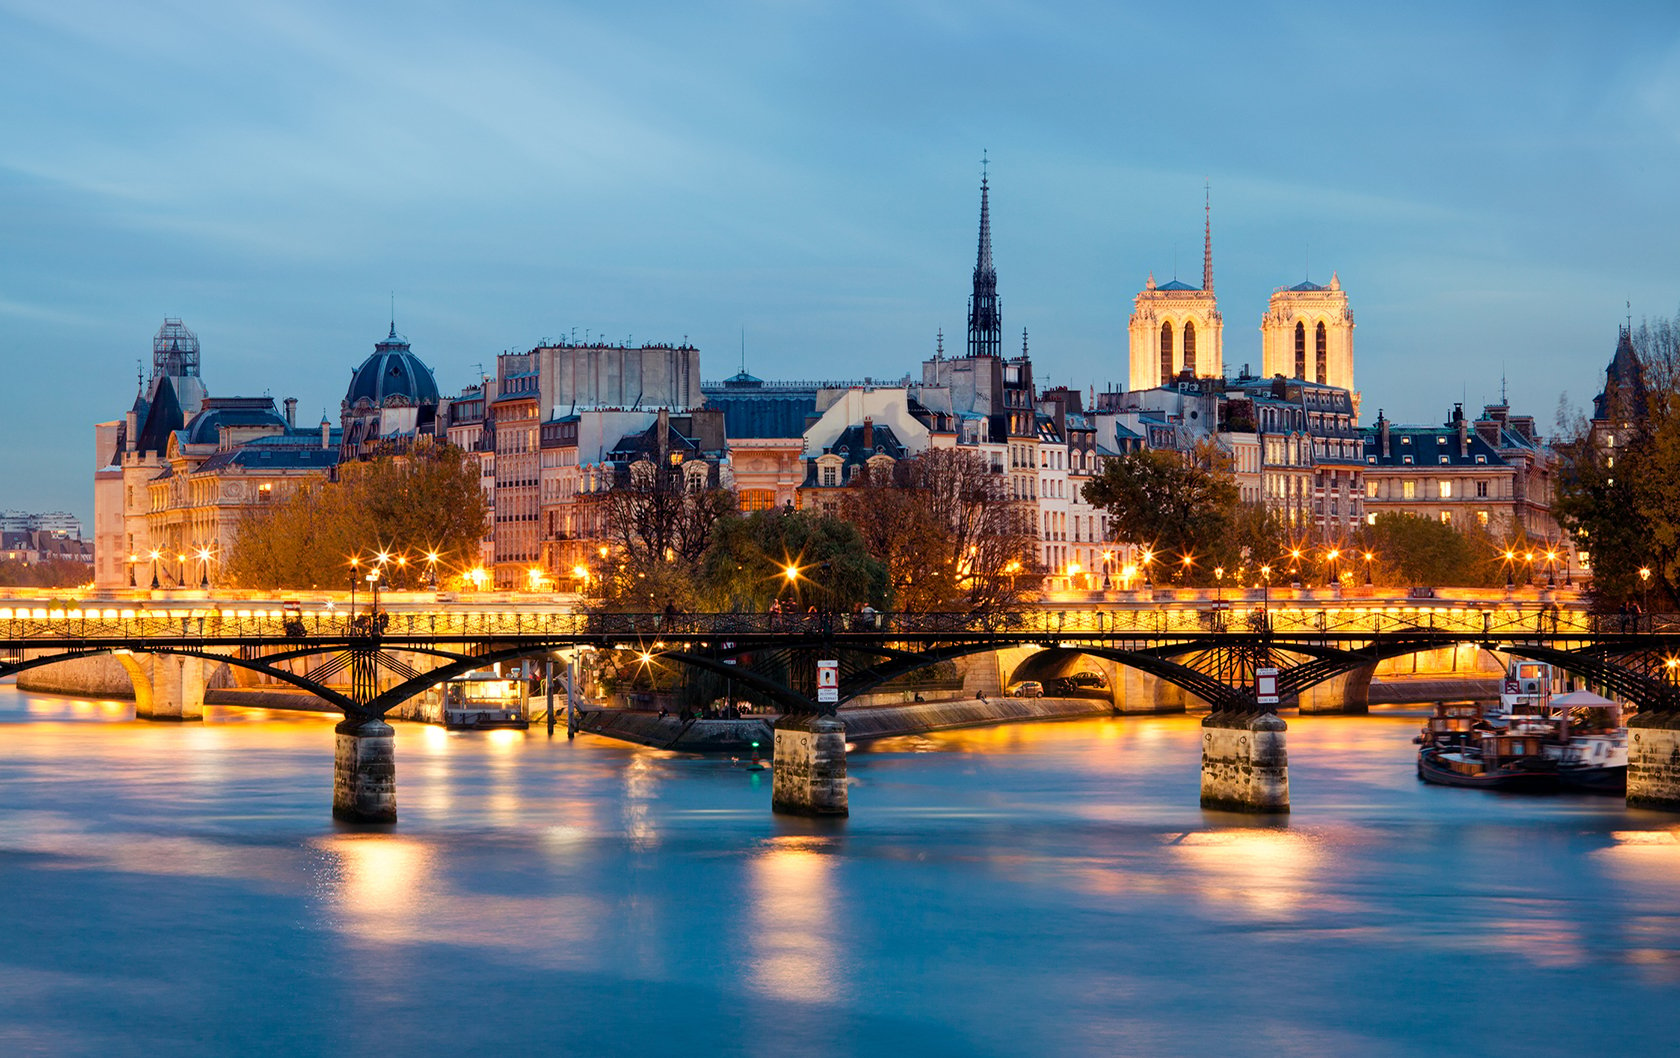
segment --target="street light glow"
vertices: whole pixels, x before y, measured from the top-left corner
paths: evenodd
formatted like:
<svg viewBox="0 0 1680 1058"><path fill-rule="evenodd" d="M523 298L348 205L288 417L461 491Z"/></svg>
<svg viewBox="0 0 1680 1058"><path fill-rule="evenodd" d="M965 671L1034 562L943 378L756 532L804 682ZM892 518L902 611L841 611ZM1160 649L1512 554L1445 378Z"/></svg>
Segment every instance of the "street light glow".
<svg viewBox="0 0 1680 1058"><path fill-rule="evenodd" d="M800 572L797 566L790 564L783 568L783 574L787 580L791 583L797 580Z"/></svg>

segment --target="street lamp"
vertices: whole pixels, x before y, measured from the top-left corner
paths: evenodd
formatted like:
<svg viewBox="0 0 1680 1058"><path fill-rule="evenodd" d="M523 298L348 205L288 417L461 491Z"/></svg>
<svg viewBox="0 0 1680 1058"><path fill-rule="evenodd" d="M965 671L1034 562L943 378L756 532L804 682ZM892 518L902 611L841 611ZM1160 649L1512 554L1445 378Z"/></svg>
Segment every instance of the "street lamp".
<svg viewBox="0 0 1680 1058"><path fill-rule="evenodd" d="M1269 612L1269 583L1272 567L1268 564L1263 564L1260 568L1263 584L1263 613Z"/></svg>
<svg viewBox="0 0 1680 1058"><path fill-rule="evenodd" d="M437 587L436 566L439 559L439 554L434 550L426 552L425 559L427 566L427 575L429 587L435 591Z"/></svg>
<svg viewBox="0 0 1680 1058"><path fill-rule="evenodd" d="M158 589L160 585L158 574L158 562L162 555L161 550L154 548L149 553L152 564L152 569L151 588L154 590Z"/></svg>
<svg viewBox="0 0 1680 1058"><path fill-rule="evenodd" d="M1547 569L1547 584L1548 588L1555 587L1555 572L1554 565L1558 556L1554 549L1548 549L1545 554Z"/></svg>
<svg viewBox="0 0 1680 1058"><path fill-rule="evenodd" d="M1187 585L1194 562L1193 556L1189 554L1182 555L1181 563L1182 567L1181 576L1182 581Z"/></svg>
<svg viewBox="0 0 1680 1058"><path fill-rule="evenodd" d="M1341 553L1338 548L1332 548L1327 552L1326 557L1330 572L1330 583L1339 585L1340 581L1337 575L1337 563Z"/></svg>
<svg viewBox="0 0 1680 1058"><path fill-rule="evenodd" d="M1652 572L1649 566L1641 566L1638 571L1642 584L1642 610L1649 610L1649 588Z"/></svg>
<svg viewBox="0 0 1680 1058"><path fill-rule="evenodd" d="M136 586L135 564L139 561L139 556L131 552L127 557L128 567L128 579L130 588Z"/></svg>
<svg viewBox="0 0 1680 1058"><path fill-rule="evenodd" d="M1219 566L1214 568L1214 573L1216 580L1216 605L1222 606L1222 582L1225 571L1223 566Z"/></svg>
<svg viewBox="0 0 1680 1058"><path fill-rule="evenodd" d="M1371 551L1366 551L1362 554L1366 564L1366 586L1370 588L1373 584L1372 563L1374 556Z"/></svg>
<svg viewBox="0 0 1680 1058"><path fill-rule="evenodd" d="M201 564L201 589L208 590L208 566L211 555L210 549L201 546L196 553L197 557Z"/></svg>
<svg viewBox="0 0 1680 1058"><path fill-rule="evenodd" d="M1149 549L1145 549L1142 554L1144 585L1145 589L1152 588L1150 568L1153 558L1153 552Z"/></svg>
<svg viewBox="0 0 1680 1058"><path fill-rule="evenodd" d="M353 623L355 616L355 595L358 581L361 577L359 556L353 556L349 559L350 573L350 597L349 618Z"/></svg>
<svg viewBox="0 0 1680 1058"><path fill-rule="evenodd" d="M1111 589L1111 563L1113 555L1112 551L1105 551L1102 553L1103 561L1103 590L1107 591Z"/></svg>
<svg viewBox="0 0 1680 1058"><path fill-rule="evenodd" d="M377 632L379 620L378 596L381 568L376 566L364 577L369 582L372 595L372 601L369 619L369 626L370 632Z"/></svg>
<svg viewBox="0 0 1680 1058"><path fill-rule="evenodd" d="M1514 572L1515 552L1507 547L1504 553L1504 558L1507 574L1506 590L1509 591L1514 588Z"/></svg>

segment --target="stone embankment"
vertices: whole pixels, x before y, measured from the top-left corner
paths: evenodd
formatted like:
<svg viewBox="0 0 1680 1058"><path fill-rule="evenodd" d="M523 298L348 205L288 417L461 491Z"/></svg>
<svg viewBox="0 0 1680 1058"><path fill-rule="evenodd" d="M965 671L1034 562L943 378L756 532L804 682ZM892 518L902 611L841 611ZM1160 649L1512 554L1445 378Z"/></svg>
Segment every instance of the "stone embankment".
<svg viewBox="0 0 1680 1058"><path fill-rule="evenodd" d="M985 698L841 709L839 719L844 723L848 742L858 743L891 737L1002 723L1115 716L1113 705L1103 698ZM768 751L774 738L770 719L761 718L680 721L676 716L616 709L584 709L580 715L580 731L663 749L687 752L751 752L756 741L758 750Z"/></svg>

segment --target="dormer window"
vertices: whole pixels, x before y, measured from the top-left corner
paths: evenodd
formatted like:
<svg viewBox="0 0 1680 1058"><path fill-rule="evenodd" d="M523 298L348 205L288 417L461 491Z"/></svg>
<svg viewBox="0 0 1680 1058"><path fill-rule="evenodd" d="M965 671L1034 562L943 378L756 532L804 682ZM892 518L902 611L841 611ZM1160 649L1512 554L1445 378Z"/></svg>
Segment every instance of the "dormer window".
<svg viewBox="0 0 1680 1058"><path fill-rule="evenodd" d="M1401 444L1406 445L1411 445L1411 438L1408 436L1402 436L1400 440Z"/></svg>
<svg viewBox="0 0 1680 1058"><path fill-rule="evenodd" d="M1413 457L1410 455L1406 455L1402 457L1403 465L1413 465Z"/></svg>
<svg viewBox="0 0 1680 1058"><path fill-rule="evenodd" d="M1479 454L1475 456L1475 464L1486 464L1486 456Z"/></svg>
<svg viewBox="0 0 1680 1058"><path fill-rule="evenodd" d="M1444 436L1438 436L1436 439L1437 444L1446 444L1448 439Z"/></svg>
<svg viewBox="0 0 1680 1058"><path fill-rule="evenodd" d="M1446 455L1441 455L1439 458L1439 464L1446 465L1450 463L1450 457Z"/></svg>

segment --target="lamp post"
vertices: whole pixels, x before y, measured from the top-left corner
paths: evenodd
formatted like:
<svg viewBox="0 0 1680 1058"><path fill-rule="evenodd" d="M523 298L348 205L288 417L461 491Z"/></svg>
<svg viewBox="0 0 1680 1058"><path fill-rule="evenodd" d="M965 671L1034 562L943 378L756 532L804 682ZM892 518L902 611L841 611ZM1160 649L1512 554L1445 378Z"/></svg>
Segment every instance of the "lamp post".
<svg viewBox="0 0 1680 1058"><path fill-rule="evenodd" d="M1193 556L1189 554L1182 555L1181 564L1182 568L1181 575L1181 579L1187 587L1194 561Z"/></svg>
<svg viewBox="0 0 1680 1058"><path fill-rule="evenodd" d="M1366 551L1362 554L1366 564L1366 586L1371 587L1374 583L1372 569L1372 563L1374 556L1371 551Z"/></svg>
<svg viewBox="0 0 1680 1058"><path fill-rule="evenodd" d="M349 618L353 626L355 616L355 595L358 581L360 577L359 556L353 556L349 559L350 573L350 595Z"/></svg>
<svg viewBox="0 0 1680 1058"><path fill-rule="evenodd" d="M434 591L437 589L437 583L436 568L439 557L438 551L433 550L426 553L425 558L427 569L427 578L429 588Z"/></svg>
<svg viewBox="0 0 1680 1058"><path fill-rule="evenodd" d="M1219 566L1214 568L1214 573L1216 580L1216 605L1222 608L1222 582L1225 571L1223 566Z"/></svg>
<svg viewBox="0 0 1680 1058"><path fill-rule="evenodd" d="M1152 589L1150 566L1154 557L1151 549L1145 549L1141 556L1143 568L1144 586L1146 590Z"/></svg>
<svg viewBox="0 0 1680 1058"><path fill-rule="evenodd" d="M1111 551L1106 550L1102 553L1103 561L1103 580L1102 585L1105 592L1111 589L1112 585L1111 578L1111 564L1113 555Z"/></svg>
<svg viewBox="0 0 1680 1058"><path fill-rule="evenodd" d="M1341 553L1339 548L1331 548L1326 555L1327 563L1329 567L1331 584L1338 586L1340 585L1340 580L1337 574L1337 564Z"/></svg>
<svg viewBox="0 0 1680 1058"><path fill-rule="evenodd" d="M365 579L369 582L372 596L369 625L370 633L377 633L379 622L379 612L378 601L379 585L381 574L381 567L377 566L370 570Z"/></svg>
<svg viewBox="0 0 1680 1058"><path fill-rule="evenodd" d="M135 565L139 560L138 554L130 553L127 558L128 566L128 583L130 587L136 587L136 582Z"/></svg>
<svg viewBox="0 0 1680 1058"><path fill-rule="evenodd" d="M1514 570L1515 554L1513 550L1507 548L1504 553L1504 559L1507 575L1506 589L1508 592L1514 589Z"/></svg>
<svg viewBox="0 0 1680 1058"><path fill-rule="evenodd" d="M200 547L196 553L201 565L201 579L200 588L207 591L209 587L208 580L208 567L211 556L210 550L205 547Z"/></svg>
<svg viewBox="0 0 1680 1058"><path fill-rule="evenodd" d="M1269 581L1272 570L1272 568L1269 564L1265 564L1260 567L1263 585L1263 601L1262 610L1263 614L1269 615Z"/></svg>
<svg viewBox="0 0 1680 1058"><path fill-rule="evenodd" d="M154 590L158 589L160 585L158 574L158 562L162 554L161 550L154 548L149 552L152 564L152 569L151 588Z"/></svg>
<svg viewBox="0 0 1680 1058"><path fill-rule="evenodd" d="M1558 556L1555 549L1548 549L1545 554L1547 573L1547 587L1551 588L1555 587L1555 563Z"/></svg>
<svg viewBox="0 0 1680 1058"><path fill-rule="evenodd" d="M1649 588L1652 572L1649 566L1643 566L1637 571L1642 583L1642 610L1649 610ZM1637 619L1634 625L1637 632Z"/></svg>

